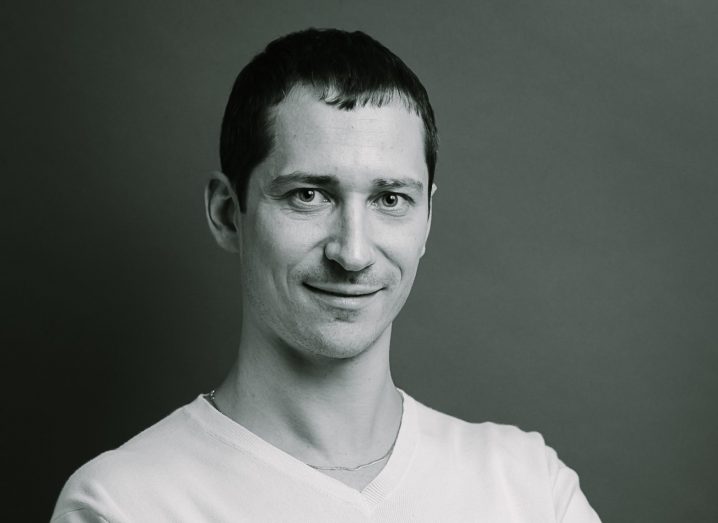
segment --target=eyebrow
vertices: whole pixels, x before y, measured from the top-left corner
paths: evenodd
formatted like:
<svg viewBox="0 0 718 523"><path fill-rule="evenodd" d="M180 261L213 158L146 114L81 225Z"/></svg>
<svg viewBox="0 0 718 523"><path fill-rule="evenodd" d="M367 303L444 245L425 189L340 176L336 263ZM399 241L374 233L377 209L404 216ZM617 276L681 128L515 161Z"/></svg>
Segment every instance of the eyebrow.
<svg viewBox="0 0 718 523"><path fill-rule="evenodd" d="M400 189L408 189L416 191L420 193L423 192L424 184L417 180L410 178L377 178L372 181L373 185L379 188Z"/></svg>
<svg viewBox="0 0 718 523"><path fill-rule="evenodd" d="M275 191L281 189L285 186L295 183L299 183L313 185L321 187L332 187L338 185L336 177L328 175L313 174L302 172L295 172L287 174L279 175L270 181L268 187L270 191Z"/></svg>
<svg viewBox="0 0 718 523"><path fill-rule="evenodd" d="M271 180L268 187L270 191L276 191L281 189L285 186L295 183L300 183L322 187L327 187L334 188L339 186L339 180L336 176L330 175L315 174L303 172L293 172L287 174L279 175ZM401 178L376 178L372 180L372 185L377 188L384 189L407 189L416 191L422 193L425 185L420 181L410 178L403 177Z"/></svg>

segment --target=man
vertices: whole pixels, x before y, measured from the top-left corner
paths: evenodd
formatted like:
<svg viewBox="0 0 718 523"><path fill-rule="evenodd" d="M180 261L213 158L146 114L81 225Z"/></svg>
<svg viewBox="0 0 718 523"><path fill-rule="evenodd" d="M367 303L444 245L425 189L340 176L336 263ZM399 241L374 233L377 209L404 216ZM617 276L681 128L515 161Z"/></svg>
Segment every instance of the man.
<svg viewBox="0 0 718 523"><path fill-rule="evenodd" d="M430 229L437 142L433 112L424 88L414 74L391 52L363 33L309 30L275 40L240 73L228 103L222 127L221 154L223 173L212 176L205 195L209 226L219 246L238 255L244 305L237 363L217 390L201 396L120 447L91 461L72 476L60 496L52 521L599 521L579 489L576 474L562 464L538 434L489 423L470 424L426 408L393 385L389 364L391 326L409 294Z"/></svg>

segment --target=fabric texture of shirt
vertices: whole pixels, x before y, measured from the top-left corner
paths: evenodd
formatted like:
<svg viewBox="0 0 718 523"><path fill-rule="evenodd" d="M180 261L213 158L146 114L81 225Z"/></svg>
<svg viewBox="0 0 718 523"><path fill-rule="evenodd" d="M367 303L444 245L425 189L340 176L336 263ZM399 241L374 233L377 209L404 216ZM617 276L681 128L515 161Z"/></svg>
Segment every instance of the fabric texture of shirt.
<svg viewBox="0 0 718 523"><path fill-rule="evenodd" d="M202 395L116 449L104 453L77 470L63 488L53 514L52 523L97 522L288 522L465 522L534 522L592 523L600 521L582 493L576 473L562 463L538 433L488 422L472 424L430 409L404 393L404 413L394 449L384 469L360 492L314 469L273 446L213 408Z"/></svg>

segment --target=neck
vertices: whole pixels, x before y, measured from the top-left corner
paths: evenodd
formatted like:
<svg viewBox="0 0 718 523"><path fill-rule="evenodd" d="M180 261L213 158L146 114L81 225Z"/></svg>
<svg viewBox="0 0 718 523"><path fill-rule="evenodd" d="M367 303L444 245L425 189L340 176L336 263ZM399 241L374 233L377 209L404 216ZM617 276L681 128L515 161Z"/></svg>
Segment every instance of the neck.
<svg viewBox="0 0 718 523"><path fill-rule="evenodd" d="M389 364L389 343L391 332L390 326L372 346L355 357L340 359L306 354L280 343L272 343L251 328L244 329L236 365L216 393L217 403L224 413L263 439L306 463L319 466L353 466L369 462L384 455L394 442L401 420L402 400L392 381Z"/></svg>

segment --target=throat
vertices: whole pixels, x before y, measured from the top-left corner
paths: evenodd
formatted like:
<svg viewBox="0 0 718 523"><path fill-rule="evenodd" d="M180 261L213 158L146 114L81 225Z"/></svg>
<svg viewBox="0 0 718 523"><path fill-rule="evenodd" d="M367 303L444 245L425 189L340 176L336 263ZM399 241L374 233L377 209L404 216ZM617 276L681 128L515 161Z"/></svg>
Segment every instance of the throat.
<svg viewBox="0 0 718 523"><path fill-rule="evenodd" d="M367 352L360 358L327 363L323 360L313 366L311 357L301 361L288 360L287 353L274 346L246 344L240 346L239 356L234 368L212 398L219 411L268 443L318 471L360 491L376 477L390 460L402 421L404 397L394 385L389 368L388 350Z"/></svg>

